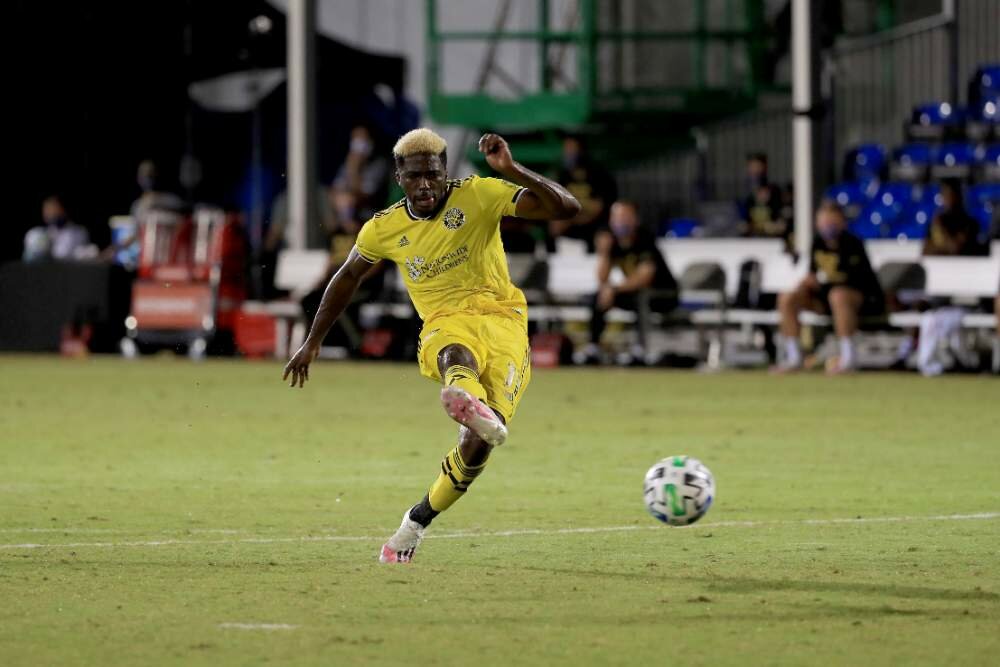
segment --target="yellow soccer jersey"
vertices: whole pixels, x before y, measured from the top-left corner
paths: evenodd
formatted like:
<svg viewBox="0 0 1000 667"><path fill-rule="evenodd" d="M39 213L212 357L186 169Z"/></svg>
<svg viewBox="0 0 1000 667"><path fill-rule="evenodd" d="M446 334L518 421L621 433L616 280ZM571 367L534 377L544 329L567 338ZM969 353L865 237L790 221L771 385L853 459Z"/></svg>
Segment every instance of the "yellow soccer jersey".
<svg viewBox="0 0 1000 667"><path fill-rule="evenodd" d="M412 216L405 199L378 213L363 226L355 243L362 257L372 262L384 259L395 263L402 275L414 307L425 324L438 317L456 313L481 314L500 314L524 319L527 307L524 295L511 281L499 231L501 217L514 215L517 200L524 189L501 179L472 176L464 179L449 181L444 204L433 218L421 219Z"/></svg>

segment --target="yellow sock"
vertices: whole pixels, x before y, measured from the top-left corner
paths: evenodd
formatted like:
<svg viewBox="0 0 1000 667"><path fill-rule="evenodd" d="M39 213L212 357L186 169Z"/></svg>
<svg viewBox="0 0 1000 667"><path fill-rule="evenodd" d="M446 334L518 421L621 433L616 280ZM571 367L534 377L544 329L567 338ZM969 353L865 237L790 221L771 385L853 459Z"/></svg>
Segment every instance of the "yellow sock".
<svg viewBox="0 0 1000 667"><path fill-rule="evenodd" d="M436 512L441 512L447 509L459 499L485 467L487 462L483 462L480 466L469 466L463 461L459 447L455 447L442 461L441 472L428 493L428 498L432 509Z"/></svg>
<svg viewBox="0 0 1000 667"><path fill-rule="evenodd" d="M487 394L484 388L479 381L479 374L472 369L464 366L456 365L448 368L444 377L444 384L447 386L456 386L461 388L482 401L486 400Z"/></svg>

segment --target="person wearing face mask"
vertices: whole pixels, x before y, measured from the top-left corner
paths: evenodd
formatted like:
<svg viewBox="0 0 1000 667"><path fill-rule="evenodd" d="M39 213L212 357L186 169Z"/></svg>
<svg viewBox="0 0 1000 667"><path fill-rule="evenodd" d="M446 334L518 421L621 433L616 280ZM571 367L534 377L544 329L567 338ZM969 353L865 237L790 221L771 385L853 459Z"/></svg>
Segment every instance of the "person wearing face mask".
<svg viewBox="0 0 1000 667"><path fill-rule="evenodd" d="M130 213L137 221L141 222L143 217L150 212L156 210L179 212L184 206L183 200L175 194L161 190L157 167L152 160L144 160L139 165L137 171L137 183L141 191L140 195L131 206Z"/></svg>
<svg viewBox="0 0 1000 667"><path fill-rule="evenodd" d="M561 236L583 240L587 243L588 252L594 252L596 235L599 231L607 229L610 206L617 198L617 187L612 175L591 159L581 138L573 136L566 136L563 141L561 166L556 181L568 190L582 205L581 211L571 219L552 220L549 224L549 251L555 251L554 239Z"/></svg>
<svg viewBox="0 0 1000 667"><path fill-rule="evenodd" d="M375 142L372 132L366 125L359 124L351 129L349 148L347 155L332 184L333 197L344 201L348 200L341 195L349 195L354 207L349 210L337 210L338 217L365 221L385 205L388 192L390 165L387 159L375 153Z"/></svg>
<svg viewBox="0 0 1000 667"><path fill-rule="evenodd" d="M634 311L638 309L639 293L644 290L654 290L649 302L650 312L667 313L677 306L677 284L657 246L652 232L640 226L639 214L635 203L619 200L610 207L609 225L610 231L599 232L596 241L598 260L597 275L599 288L592 301L592 314L590 326L590 342L577 359L580 363L599 363L601 356L599 343L606 325L605 318L607 311L614 307ZM640 339L628 353L620 356L619 361L625 364L640 362L646 357L641 330ZM610 283L611 268L619 268L625 276L624 281L616 285Z"/></svg>
<svg viewBox="0 0 1000 667"><path fill-rule="evenodd" d="M76 259L89 245L89 235L86 228L71 221L68 217L64 204L59 197L53 195L44 199L42 206L42 217L44 224L30 229L25 236L23 258L27 262L49 259L67 260Z"/></svg>
<svg viewBox="0 0 1000 667"><path fill-rule="evenodd" d="M793 291L779 295L780 329L783 358L775 369L776 373L799 370L804 364L799 342L800 327L798 317L803 310L831 314L839 345L839 356L827 366L829 374L847 373L857 369L853 339L861 316L875 316L885 313L883 293L862 241L847 231L844 213L836 203L825 200L816 212L816 231L811 252L809 272Z"/></svg>

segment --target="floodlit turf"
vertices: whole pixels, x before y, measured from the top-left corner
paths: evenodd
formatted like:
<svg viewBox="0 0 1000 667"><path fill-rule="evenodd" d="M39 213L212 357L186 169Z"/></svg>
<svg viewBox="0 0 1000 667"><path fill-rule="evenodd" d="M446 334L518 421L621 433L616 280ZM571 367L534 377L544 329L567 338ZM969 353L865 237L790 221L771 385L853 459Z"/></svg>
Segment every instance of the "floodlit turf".
<svg viewBox="0 0 1000 667"><path fill-rule="evenodd" d="M278 364L150 359L137 362L0 356L0 665L310 664L322 665L643 664L996 664L1000 640L1000 380L983 376L924 379L911 375L771 378L763 374L700 375L692 372L537 371L506 444L466 497L438 520L412 566L380 566L375 554L406 506L424 494L457 431L436 404L437 390L410 365L318 364L305 391L281 386ZM715 472L719 499L703 523L689 528L658 527L641 505L642 475L657 458L681 453L698 456Z"/></svg>

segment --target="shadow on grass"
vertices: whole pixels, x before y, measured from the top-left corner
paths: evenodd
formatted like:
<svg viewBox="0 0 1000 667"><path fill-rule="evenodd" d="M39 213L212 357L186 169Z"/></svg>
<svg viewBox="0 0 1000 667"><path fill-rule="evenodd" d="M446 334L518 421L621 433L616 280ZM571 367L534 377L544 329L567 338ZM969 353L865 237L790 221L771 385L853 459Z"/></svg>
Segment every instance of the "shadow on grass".
<svg viewBox="0 0 1000 667"><path fill-rule="evenodd" d="M729 576L717 577L678 576L651 572L627 572L544 567L501 567L493 569L527 570L543 573L623 579L650 582L658 580L705 584L708 591L742 594L761 594L785 591L812 593L836 593L907 599L914 599L958 601L983 601L1000 602L1000 594L990 591L882 584L826 580L767 579Z"/></svg>

